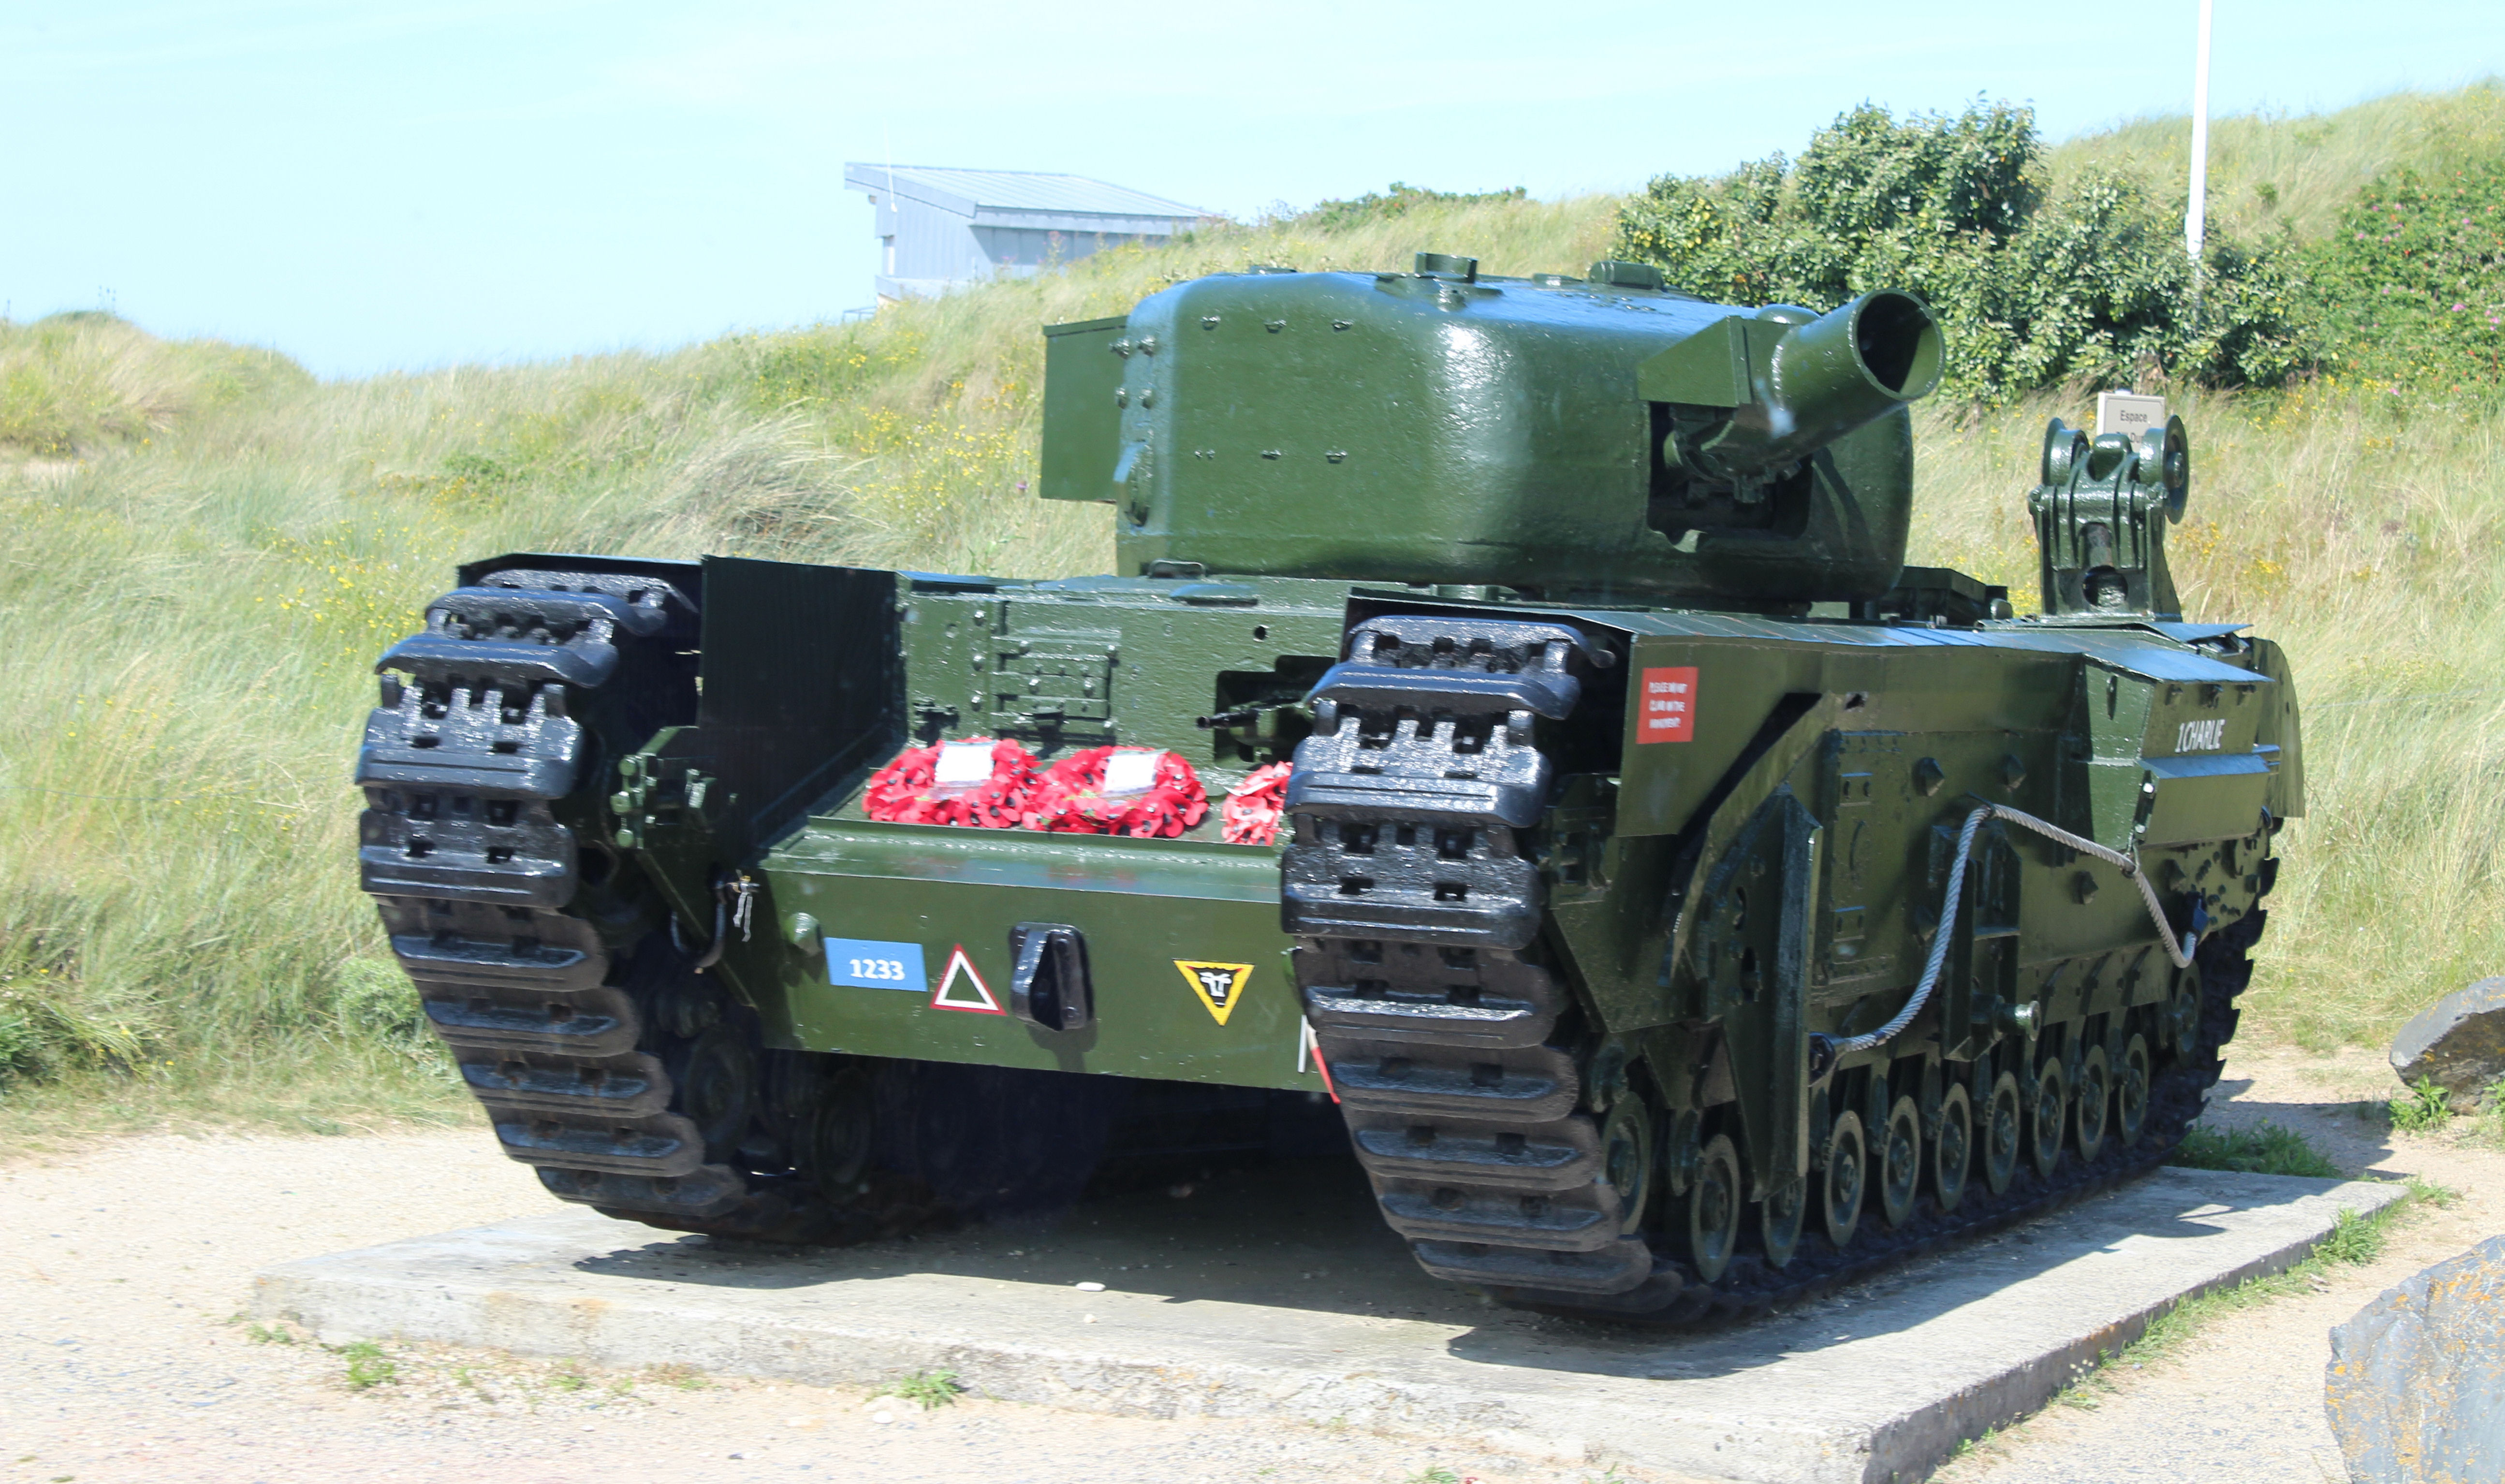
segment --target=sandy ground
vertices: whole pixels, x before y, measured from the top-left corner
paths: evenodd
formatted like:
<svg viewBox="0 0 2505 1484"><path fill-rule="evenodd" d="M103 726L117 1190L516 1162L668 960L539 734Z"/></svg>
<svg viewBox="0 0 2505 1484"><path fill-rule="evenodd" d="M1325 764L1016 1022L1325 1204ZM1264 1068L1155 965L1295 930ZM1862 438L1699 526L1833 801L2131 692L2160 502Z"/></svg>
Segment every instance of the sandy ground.
<svg viewBox="0 0 2505 1484"><path fill-rule="evenodd" d="M345 1138L141 1136L0 1165L0 1480L395 1480L604 1481L851 1478L1051 1484L1082 1480L1583 1481L1604 1471L1496 1458L1349 1430L1222 1421L1107 1418L970 1397L934 1411L852 1390L666 1374L612 1374L451 1348L388 1347L392 1379L360 1390L349 1383L358 1359L241 1320L251 1272L277 1261L548 1210L529 1172L502 1160L477 1132ZM2342 1477L2319 1399L2328 1330L2391 1284L2505 1227L2505 1154L2443 1138L2393 1137L2352 1105L2388 1094L2389 1073L2367 1056L2330 1061L2249 1051L2234 1059L2214 1119L2292 1124L2349 1170L2428 1176L2463 1192L2458 1205L2403 1228L2379 1263L2339 1271L2325 1290L2224 1317L2165 1361L2115 1375L2087 1407L2057 1406L1977 1447L1939 1475L1958 1484L2272 1477L2292 1484Z"/></svg>
<svg viewBox="0 0 2505 1484"><path fill-rule="evenodd" d="M2377 1109L2399 1087L2381 1056L2353 1051L2331 1060L2262 1050L2233 1053L2208 1118L2215 1125L2242 1125L2268 1120L2297 1129L2346 1172L2394 1178L2416 1175L2459 1192L2455 1204L2399 1223L2380 1260L2363 1266L2333 1266L2317 1290L2219 1317L2176 1352L2143 1369L2111 1368L2073 1404L2057 1404L1979 1446L1936 1474L1940 1484L2103 1484L2107 1481L2273 1480L2275 1484L2338 1484L2347 1478L2321 1401L2330 1332L2387 1288L2505 1229L2505 1152L2460 1137L2396 1135L2359 1106Z"/></svg>

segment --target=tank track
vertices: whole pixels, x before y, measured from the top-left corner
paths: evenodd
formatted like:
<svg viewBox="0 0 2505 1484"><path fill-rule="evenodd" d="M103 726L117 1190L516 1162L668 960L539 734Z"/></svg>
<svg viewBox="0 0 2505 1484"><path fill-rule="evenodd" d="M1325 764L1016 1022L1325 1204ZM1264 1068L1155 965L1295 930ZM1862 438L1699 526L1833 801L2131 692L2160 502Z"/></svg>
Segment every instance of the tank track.
<svg viewBox="0 0 2505 1484"><path fill-rule="evenodd" d="M1554 770L1535 732L1573 713L1583 669L1608 659L1565 625L1434 616L1368 619L1351 631L1350 657L1317 689L1316 732L1300 745L1288 801L1294 831L1283 862L1283 902L1307 1016L1337 1090L1351 1138L1386 1219L1430 1274L1480 1288L1506 1305L1584 1318L1676 1325L1750 1314L1813 1297L1936 1249L2058 1208L2161 1164L2202 1111L2232 1031L2264 914L2256 911L2201 945L2198 1030L2152 1078L2146 1122L2132 1147L2110 1137L2093 1162L2068 1149L2048 1179L2026 1165L1997 1196L1974 1179L1952 1214L1926 1188L1912 1218L1889 1229L1871 1212L1841 1250L1810 1230L1782 1268L1744 1250L1711 1284L1676 1254L1659 1222L1631 1215L1604 1167L1603 1116L1586 1107L1580 1053L1595 1038L1539 947L1544 888L1524 835L1541 819Z"/></svg>
<svg viewBox="0 0 2505 1484"><path fill-rule="evenodd" d="M380 704L370 714L354 778L368 801L360 822L360 874L430 1021L511 1157L531 1165L552 1195L653 1225L788 1241L822 1239L840 1226L834 1212L796 1177L759 1176L734 1163L759 1094L794 1090L795 1068L762 1064L736 1025L743 1008L694 975L663 928L667 909L606 844L600 795L616 758L664 726L694 719L694 593L654 575L528 568L498 571L429 604L424 628L383 655Z"/></svg>

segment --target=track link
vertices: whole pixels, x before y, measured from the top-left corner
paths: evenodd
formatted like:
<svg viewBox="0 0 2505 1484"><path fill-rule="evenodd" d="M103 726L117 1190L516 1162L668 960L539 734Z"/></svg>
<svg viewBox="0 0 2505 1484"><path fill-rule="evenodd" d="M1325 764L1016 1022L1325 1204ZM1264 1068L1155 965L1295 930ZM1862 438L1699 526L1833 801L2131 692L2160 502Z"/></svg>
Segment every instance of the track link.
<svg viewBox="0 0 2505 1484"><path fill-rule="evenodd" d="M1675 1324L1758 1312L1814 1296L1953 1242L2045 1213L2161 1164L2200 1113L2219 1068L2264 915L2257 911L2203 945L2199 1033L2155 1075L2142 1137L2128 1148L2112 1139L2092 1162L2068 1150L2049 1179L2025 1168L1997 1197L1973 1181L1955 1213L1942 1213L1927 1191L1916 1216L1892 1229L1867 1219L1842 1250L1810 1233L1783 1268L1745 1252L1711 1285L1647 1233L1606 1177L1599 1116L1585 1109L1577 1047L1590 1037L1569 991L1541 961L1542 881L1521 838L1545 810L1553 770L1535 731L1574 712L1583 677L1611 658L1566 625L1444 616L1369 618L1351 630L1348 656L1316 688L1317 729L1299 748L1287 800L1294 830L1283 863L1283 903L1304 1007L1383 1215L1430 1274L1482 1288L1508 1305L1581 1317Z"/></svg>
<svg viewBox="0 0 2505 1484"><path fill-rule="evenodd" d="M368 799L360 824L360 872L436 1034L445 1042L510 1157L532 1165L552 1194L642 1217L702 1221L730 1218L752 1203L747 1178L709 1154L703 1131L673 1104L677 1087L651 1041L636 987L637 953L657 921L597 835L600 780L617 749L693 714L694 594L651 575L521 568L499 571L430 603L423 629L383 655L380 704L370 714L354 778Z"/></svg>

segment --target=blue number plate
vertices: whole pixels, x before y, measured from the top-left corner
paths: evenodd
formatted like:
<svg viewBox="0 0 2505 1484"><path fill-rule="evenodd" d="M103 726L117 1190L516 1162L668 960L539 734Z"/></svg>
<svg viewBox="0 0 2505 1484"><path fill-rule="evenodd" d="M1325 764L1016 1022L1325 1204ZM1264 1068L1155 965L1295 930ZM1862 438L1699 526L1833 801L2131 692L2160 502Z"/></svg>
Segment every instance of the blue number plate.
<svg viewBox="0 0 2505 1484"><path fill-rule="evenodd" d="M929 988L922 946L917 943L824 937L831 985L901 990L927 995Z"/></svg>

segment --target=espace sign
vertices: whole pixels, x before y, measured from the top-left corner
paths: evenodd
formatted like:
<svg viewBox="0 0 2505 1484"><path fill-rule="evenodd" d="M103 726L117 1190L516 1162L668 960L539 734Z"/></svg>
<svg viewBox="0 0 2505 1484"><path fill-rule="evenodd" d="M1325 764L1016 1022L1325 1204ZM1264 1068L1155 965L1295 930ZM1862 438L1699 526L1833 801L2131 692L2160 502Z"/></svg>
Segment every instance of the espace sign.
<svg viewBox="0 0 2505 1484"><path fill-rule="evenodd" d="M1638 743L1681 742L1692 740L1698 670L1693 666L1644 668L1641 672L1639 720L1636 739Z"/></svg>

